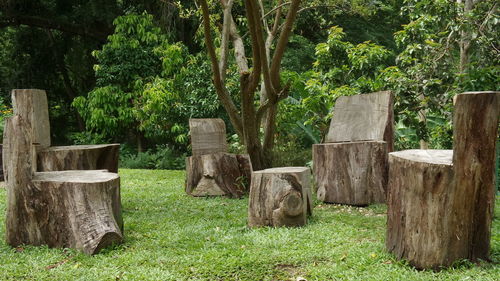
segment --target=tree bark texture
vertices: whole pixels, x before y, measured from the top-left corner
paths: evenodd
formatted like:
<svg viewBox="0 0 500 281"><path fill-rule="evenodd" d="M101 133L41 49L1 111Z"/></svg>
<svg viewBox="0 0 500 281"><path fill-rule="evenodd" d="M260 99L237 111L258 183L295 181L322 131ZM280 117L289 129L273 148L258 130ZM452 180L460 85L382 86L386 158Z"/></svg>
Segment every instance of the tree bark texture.
<svg viewBox="0 0 500 281"><path fill-rule="evenodd" d="M454 121L454 151L414 150L391 153L389 157L390 162L388 200L387 249L399 258L406 259L417 268L438 268L450 265L458 259L489 260L491 228L495 196L495 156L500 110L500 92L471 92L457 95L455 100Z"/></svg>
<svg viewBox="0 0 500 281"><path fill-rule="evenodd" d="M386 191L388 171L388 148L386 142L382 141L371 141L369 142L357 142L335 143L319 144L313 145L313 166L315 181L318 188L317 193L318 199L324 202L364 206L374 203L386 203Z"/></svg>
<svg viewBox="0 0 500 281"><path fill-rule="evenodd" d="M456 239L455 234L450 231L452 226L450 197L461 195L454 193L453 183L452 150L407 150L391 153L389 157L390 176L389 180L387 233L386 244L388 251L394 253L398 259L404 258L413 266L420 269L427 268L437 268L442 265L448 265L453 261L451 256L450 240Z"/></svg>
<svg viewBox="0 0 500 281"><path fill-rule="evenodd" d="M330 124L329 131L326 137L326 143L337 142L364 141L386 141L390 153L394 148L394 114L393 108L394 98L391 91L382 91L373 93L339 97L336 102L334 110L334 115Z"/></svg>
<svg viewBox="0 0 500 281"><path fill-rule="evenodd" d="M296 226L302 226L306 224L308 215L312 215L312 200L310 186L310 170L306 167L284 167L261 170L253 172L252 176L249 200L248 217L248 223L249 227L253 227L272 226L276 227L285 226L289 227Z"/></svg>
<svg viewBox="0 0 500 281"><path fill-rule="evenodd" d="M36 89L14 89L12 92L12 97L13 113L22 117L27 122L29 122L32 132L33 139L32 140L34 144L38 144L40 147L45 148L50 147L51 143L50 136L50 127L47 97L45 91Z"/></svg>
<svg viewBox="0 0 500 281"><path fill-rule="evenodd" d="M194 196L226 196L234 198L239 198L247 193L252 171L252 167L248 155L223 153L210 154L188 157L186 159L186 185L185 189L188 194Z"/></svg>
<svg viewBox="0 0 500 281"><path fill-rule="evenodd" d="M37 163L38 171L42 172L51 171L76 170L98 170L105 169L116 174L118 171L119 152L120 144L103 144L101 145L86 145L64 146L58 146L41 149L37 154Z"/></svg>
<svg viewBox="0 0 500 281"><path fill-rule="evenodd" d="M208 119L190 119L189 124L191 136L191 140L192 152L193 156L198 156L208 154L219 153L223 153L227 152L226 129L225 124L223 120L218 118Z"/></svg>
<svg viewBox="0 0 500 281"><path fill-rule="evenodd" d="M29 123L24 121L19 115L6 120L4 135L4 149L3 154L7 188L6 237L7 243L14 247L24 244L33 245L47 245L51 247L66 247L78 249L87 254L95 254L108 245L121 242L123 226L121 213L119 176L115 173L110 173L106 171L84 171L34 172L35 158L34 148Z"/></svg>

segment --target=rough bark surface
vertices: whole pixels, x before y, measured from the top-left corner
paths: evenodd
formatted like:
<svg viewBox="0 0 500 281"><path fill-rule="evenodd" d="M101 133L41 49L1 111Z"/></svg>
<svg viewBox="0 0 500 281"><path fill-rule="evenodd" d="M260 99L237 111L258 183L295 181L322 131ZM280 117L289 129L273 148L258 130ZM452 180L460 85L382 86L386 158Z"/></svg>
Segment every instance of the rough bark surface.
<svg viewBox="0 0 500 281"><path fill-rule="evenodd" d="M313 145L313 162L315 182L318 188L317 193L318 199L325 202L355 205L366 205L374 203L385 203L386 199L386 191L388 171L388 147L386 142L382 141L367 141L363 142L329 143Z"/></svg>
<svg viewBox="0 0 500 281"><path fill-rule="evenodd" d="M239 198L247 193L252 171L252 167L248 155L223 153L216 153L197 156L186 157L186 185L185 189L188 194L194 196L226 196L234 198Z"/></svg>
<svg viewBox="0 0 500 281"><path fill-rule="evenodd" d="M389 152L393 151L394 143L394 132L393 125L394 121L393 108L394 99L391 91L385 91L374 93L339 97L335 104L334 113L326 139L326 143L358 141L383 141L387 142Z"/></svg>
<svg viewBox="0 0 500 281"><path fill-rule="evenodd" d="M450 198L449 194L454 192L452 162L452 150L407 150L405 151L391 153L389 157L390 176L389 181L387 231L386 246L389 252L394 253L398 259L406 259L412 265L418 268L435 268L445 264L450 264L450 239L454 239L455 234L449 231L452 224L450 205Z"/></svg>
<svg viewBox="0 0 500 281"><path fill-rule="evenodd" d="M211 119L190 119L189 122L191 137L192 152L193 156L197 156L202 155L216 153L223 153L227 152L226 129L224 121L222 119L215 118Z"/></svg>
<svg viewBox="0 0 500 281"><path fill-rule="evenodd" d="M273 226L277 227L282 226L302 226L306 224L308 215L312 215L312 202L310 186L310 170L306 167L282 167L256 171L252 173L252 177L249 200L248 217L248 223L249 227Z"/></svg>
<svg viewBox="0 0 500 281"><path fill-rule="evenodd" d="M47 245L51 247L66 247L78 249L87 254L95 254L108 245L121 242L123 225L121 215L120 192L119 178L117 174L104 171L83 171L35 172L35 150L33 145L29 123L24 121L19 115L6 120L4 136L4 149L3 153L7 188L6 239L8 244L15 247L22 244L37 245Z"/></svg>
<svg viewBox="0 0 500 281"><path fill-rule="evenodd" d="M50 128L47 97L44 90L32 89L14 89L12 92L12 97L13 113L20 116L27 122L30 124L31 129L32 141L44 148L51 146L50 135Z"/></svg>
<svg viewBox="0 0 500 281"><path fill-rule="evenodd" d="M42 172L49 171L78 170L98 170L105 169L116 174L118 170L119 150L120 144L103 144L101 145L86 145L64 146L59 146L51 147L39 150L37 154L38 171Z"/></svg>
<svg viewBox="0 0 500 281"><path fill-rule="evenodd" d="M474 261L478 259L489 260L491 228L495 195L495 156L500 110L500 92L475 92L457 95L454 114L454 151L415 150L391 153L390 159L387 236L386 244L388 251L392 252L399 258L406 259L417 268L438 268L451 265L455 260L468 259Z"/></svg>
<svg viewBox="0 0 500 281"><path fill-rule="evenodd" d="M461 195L453 198L452 210L456 210L455 225L454 231L460 239L455 241L451 247L456 248L455 256L467 258L474 260L479 259L488 260L490 248L491 225L494 213L495 193L495 166L496 144L498 137L498 129L500 110L500 92L470 92L458 95L455 98L453 126L454 124L454 147L453 164L455 175L456 193Z"/></svg>

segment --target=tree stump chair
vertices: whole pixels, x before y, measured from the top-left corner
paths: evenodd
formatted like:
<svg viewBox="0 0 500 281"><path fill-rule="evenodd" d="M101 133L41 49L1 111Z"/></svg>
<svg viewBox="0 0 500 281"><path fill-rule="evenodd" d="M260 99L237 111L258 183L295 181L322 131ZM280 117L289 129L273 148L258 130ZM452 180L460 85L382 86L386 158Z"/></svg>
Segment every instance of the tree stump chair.
<svg viewBox="0 0 500 281"><path fill-rule="evenodd" d="M8 244L14 247L24 244L33 245L46 245L50 247L75 248L87 254L95 254L108 245L121 242L123 226L121 214L120 191L120 183L118 174L102 170L42 172L36 172L35 149L32 142L31 129L28 122L18 115L6 120L4 135L3 160L6 181L7 193L6 228L6 240Z"/></svg>
<svg viewBox="0 0 500 281"><path fill-rule="evenodd" d="M196 196L226 196L235 198L239 198L247 192L252 170L251 163L248 155L244 154L233 154L227 153L226 130L224 121L221 119L190 119L189 123L191 134L192 157L186 157L186 191L189 195Z"/></svg>
<svg viewBox="0 0 500 281"><path fill-rule="evenodd" d="M37 152L37 165L38 171L86 170L92 170L105 169L111 172L118 173L119 144L82 145L62 146L51 146L50 133L50 127L48 109L47 96L45 90L29 89L16 89L12 91L12 101L14 114L22 117L31 127L33 138L33 143L36 144Z"/></svg>
<svg viewBox="0 0 500 281"><path fill-rule="evenodd" d="M262 170L253 172L252 176L249 199L248 218L248 223L249 227L254 227L271 226L276 227L285 226L289 227L298 226L302 226L306 224L308 215L312 215L312 197L310 187L311 173L309 168L305 167L283 167Z"/></svg>
<svg viewBox="0 0 500 281"><path fill-rule="evenodd" d="M386 246L388 251L394 254L399 259L406 259L413 266L420 269L435 269L448 266L458 259L469 259L473 261L478 259L489 260L490 234L495 198L495 147L497 138L500 109L500 92L469 92L456 95L454 109L454 131L453 150L408 150L390 153L389 158L390 167L388 193L388 212Z"/></svg>
<svg viewBox="0 0 500 281"><path fill-rule="evenodd" d="M324 144L313 144L313 167L318 199L325 202L364 206L373 203L385 203L388 167L388 152L393 150L394 139L393 94L389 91L351 96L344 96L337 99L334 110L334 115Z"/></svg>

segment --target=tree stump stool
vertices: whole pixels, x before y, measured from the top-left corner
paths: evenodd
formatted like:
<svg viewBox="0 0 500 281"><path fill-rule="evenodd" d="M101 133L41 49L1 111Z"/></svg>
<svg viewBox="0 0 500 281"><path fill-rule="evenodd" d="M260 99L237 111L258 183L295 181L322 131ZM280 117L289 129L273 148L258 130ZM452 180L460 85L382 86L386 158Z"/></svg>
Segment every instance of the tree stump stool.
<svg viewBox="0 0 500 281"><path fill-rule="evenodd" d="M491 226L495 199L495 147L498 134L498 126L500 111L500 92L476 92L456 95L454 115L454 150L410 150L390 153L389 158L390 169L389 174L387 231L386 246L388 251L394 254L399 259L406 259L410 264L419 269L437 269L451 265L455 260L468 259L474 261L478 259L489 260Z"/></svg>
<svg viewBox="0 0 500 281"><path fill-rule="evenodd" d="M312 215L312 199L310 187L310 170L306 167L283 167L281 168L273 168L253 172L250 190L248 214L248 223L249 227L273 226L276 227L285 226L290 227L306 225L308 215Z"/></svg>
<svg viewBox="0 0 500 281"><path fill-rule="evenodd" d="M336 203L362 206L374 203L385 203L388 169L388 152L393 151L393 125L394 121L393 114L393 94L389 91L351 96L344 96L337 99L334 110L334 115L332 119L325 143L313 145L313 169L315 181L318 189L317 195L319 200L330 203Z"/></svg>
<svg viewBox="0 0 500 281"><path fill-rule="evenodd" d="M30 125L19 116L15 116L6 120L4 135L3 160L7 190L6 233L6 240L8 244L14 247L24 244L33 245L47 245L51 247L74 248L82 251L87 254L94 254L110 244L122 242L123 221L121 216L120 185L118 174L105 171L80 171L36 172L36 153L32 141Z"/></svg>
<svg viewBox="0 0 500 281"><path fill-rule="evenodd" d="M105 169L111 172L118 172L119 144L84 145L64 146L51 146L50 133L50 124L49 120L47 96L44 90L32 89L16 89L12 91L12 101L14 114L22 117L30 126L30 132L33 137L33 143L37 145L38 171L86 170L98 170Z"/></svg>
<svg viewBox="0 0 500 281"><path fill-rule="evenodd" d="M189 122L191 134L191 143L193 156L186 158L186 177L185 192L192 196L227 196L233 198L239 198L247 193L252 171L251 163L248 155L244 154L231 154L227 153L226 131L224 120L220 119L190 119Z"/></svg>

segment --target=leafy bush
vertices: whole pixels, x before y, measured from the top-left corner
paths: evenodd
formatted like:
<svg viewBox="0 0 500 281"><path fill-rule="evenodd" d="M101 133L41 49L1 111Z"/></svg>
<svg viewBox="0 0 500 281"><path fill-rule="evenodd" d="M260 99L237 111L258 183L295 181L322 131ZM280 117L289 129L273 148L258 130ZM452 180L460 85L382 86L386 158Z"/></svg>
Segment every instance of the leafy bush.
<svg viewBox="0 0 500 281"><path fill-rule="evenodd" d="M156 149L143 152L135 153L126 146L120 150L120 168L141 169L159 169L180 170L185 168L185 159L186 155L177 153L167 146L162 145L156 147Z"/></svg>

